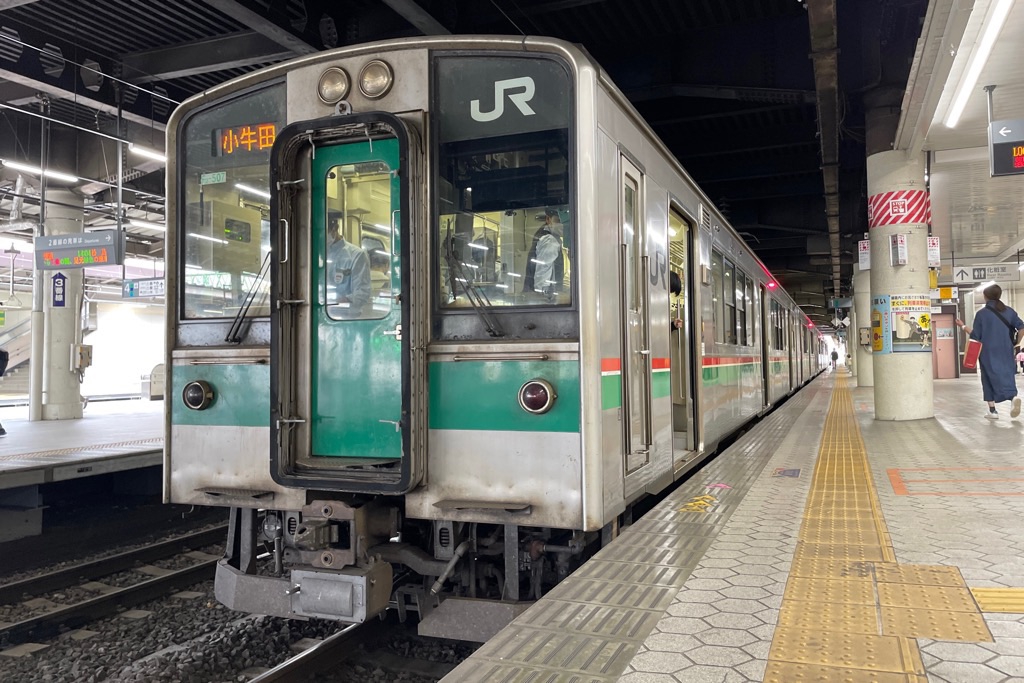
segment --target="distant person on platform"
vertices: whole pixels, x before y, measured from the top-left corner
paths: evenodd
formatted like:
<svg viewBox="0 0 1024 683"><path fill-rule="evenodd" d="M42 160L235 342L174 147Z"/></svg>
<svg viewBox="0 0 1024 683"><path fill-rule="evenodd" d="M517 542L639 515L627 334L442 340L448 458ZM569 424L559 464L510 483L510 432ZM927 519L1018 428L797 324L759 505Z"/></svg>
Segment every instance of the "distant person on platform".
<svg viewBox="0 0 1024 683"><path fill-rule="evenodd" d="M994 283L983 290L985 306L975 314L973 328L966 326L962 320L956 318L955 323L967 332L971 339L982 343L978 364L983 390L983 398L989 406L985 417L994 420L999 418L995 403L1012 400L1011 418L1017 418L1021 411L1021 399L1018 395L1015 378L1016 368L1014 349L1024 337L1024 322L1016 312L1001 301L1002 288Z"/></svg>
<svg viewBox="0 0 1024 683"><path fill-rule="evenodd" d="M837 368L838 353L835 349L831 353L831 358L832 368L835 369Z"/></svg>

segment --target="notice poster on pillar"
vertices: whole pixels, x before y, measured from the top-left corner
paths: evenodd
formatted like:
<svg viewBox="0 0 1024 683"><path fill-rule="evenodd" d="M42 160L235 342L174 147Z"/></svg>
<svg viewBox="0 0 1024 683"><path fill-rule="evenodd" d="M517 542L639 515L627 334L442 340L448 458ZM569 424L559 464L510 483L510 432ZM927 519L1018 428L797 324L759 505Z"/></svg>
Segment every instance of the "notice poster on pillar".
<svg viewBox="0 0 1024 683"><path fill-rule="evenodd" d="M858 265L860 271L870 270L871 253L870 248L870 240L860 240L858 243Z"/></svg>
<svg viewBox="0 0 1024 683"><path fill-rule="evenodd" d="M888 354L892 352L891 313L890 297L886 295L872 296L871 303L871 344L872 352L876 354Z"/></svg>
<svg viewBox="0 0 1024 683"><path fill-rule="evenodd" d="M928 294L917 294L897 295L890 295L891 343L892 352L931 352L931 300Z"/></svg>

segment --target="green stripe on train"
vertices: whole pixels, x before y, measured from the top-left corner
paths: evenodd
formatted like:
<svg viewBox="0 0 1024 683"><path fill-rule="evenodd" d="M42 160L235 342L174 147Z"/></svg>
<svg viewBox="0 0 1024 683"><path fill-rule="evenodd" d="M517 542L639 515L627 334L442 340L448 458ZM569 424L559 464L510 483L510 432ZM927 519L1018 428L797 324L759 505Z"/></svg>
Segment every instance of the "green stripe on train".
<svg viewBox="0 0 1024 683"><path fill-rule="evenodd" d="M429 392L430 396L429 419L430 429L550 432L580 432L580 394L579 367L577 361L459 361L430 363L429 372ZM545 379L554 387L557 397L551 410L541 415L529 414L518 405L518 393L521 386L530 379Z"/></svg>
<svg viewBox="0 0 1024 683"><path fill-rule="evenodd" d="M270 368L268 364L226 364L218 365L172 366L171 391L165 400L171 401L172 423L179 425L269 427L270 417ZM196 380L205 380L211 387L216 395L212 404L208 409L198 411L187 409L181 399L182 390L187 383Z"/></svg>
<svg viewBox="0 0 1024 683"><path fill-rule="evenodd" d="M601 376L601 390L602 410L606 410L620 407L622 397L621 374L611 374ZM671 395L671 372L653 372L651 380L652 384L651 389L653 398L663 398Z"/></svg>

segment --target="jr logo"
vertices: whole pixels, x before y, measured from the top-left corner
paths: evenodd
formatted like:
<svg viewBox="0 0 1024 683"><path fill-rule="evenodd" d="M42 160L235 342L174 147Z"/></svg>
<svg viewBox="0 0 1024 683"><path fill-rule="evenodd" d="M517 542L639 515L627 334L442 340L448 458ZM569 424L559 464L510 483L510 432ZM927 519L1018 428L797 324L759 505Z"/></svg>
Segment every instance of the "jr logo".
<svg viewBox="0 0 1024 683"><path fill-rule="evenodd" d="M504 112L504 100L506 93L509 99L519 110L522 115L526 116L535 115L535 111L528 104L535 94L535 83L531 77L520 77L511 79L496 81L494 85L494 108L488 112L481 112L480 107L480 100L471 100L471 116L473 120L481 122L491 122L501 117ZM507 91L522 89L522 92L511 93Z"/></svg>

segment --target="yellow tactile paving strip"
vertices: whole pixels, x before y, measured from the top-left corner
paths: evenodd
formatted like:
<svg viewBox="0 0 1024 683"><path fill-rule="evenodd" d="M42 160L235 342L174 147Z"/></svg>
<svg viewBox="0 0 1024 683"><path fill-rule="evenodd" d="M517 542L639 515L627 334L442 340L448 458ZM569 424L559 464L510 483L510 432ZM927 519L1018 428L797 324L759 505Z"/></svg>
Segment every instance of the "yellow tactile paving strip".
<svg viewBox="0 0 1024 683"><path fill-rule="evenodd" d="M924 667L916 638L980 642L993 640L977 605L983 598L971 593L956 567L898 565L875 489L845 375L838 378L823 433L819 454L764 679L765 683L795 683L801 681L840 681L886 683L927 683ZM1021 605L1024 594L985 597L994 604Z"/></svg>

